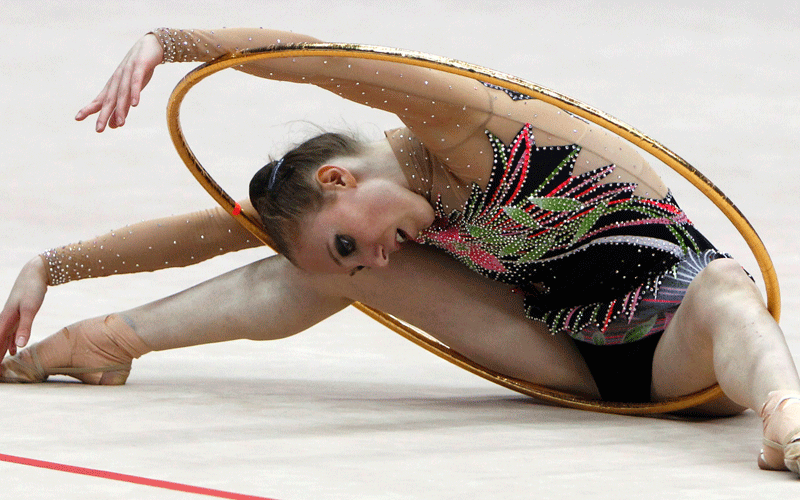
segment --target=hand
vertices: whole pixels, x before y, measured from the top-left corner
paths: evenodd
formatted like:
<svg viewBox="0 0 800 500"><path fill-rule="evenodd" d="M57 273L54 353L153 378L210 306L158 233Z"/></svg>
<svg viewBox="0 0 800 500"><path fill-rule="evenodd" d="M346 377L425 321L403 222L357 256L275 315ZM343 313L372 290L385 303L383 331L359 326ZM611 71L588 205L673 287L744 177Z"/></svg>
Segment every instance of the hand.
<svg viewBox="0 0 800 500"><path fill-rule="evenodd" d="M16 354L17 347L24 347L30 338L32 323L42 304L47 290L47 277L45 264L41 257L37 256L26 264L21 271L13 287L4 308L0 313L0 360L5 356L6 350L12 355Z"/></svg>
<svg viewBox="0 0 800 500"><path fill-rule="evenodd" d="M163 60L163 50L155 34L147 34L134 44L118 67L101 92L94 100L78 112L76 120L81 121L91 115L99 112L96 124L96 132L103 132L107 125L112 128L123 126L131 106L138 106L141 90L145 87L152 77L154 70Z"/></svg>

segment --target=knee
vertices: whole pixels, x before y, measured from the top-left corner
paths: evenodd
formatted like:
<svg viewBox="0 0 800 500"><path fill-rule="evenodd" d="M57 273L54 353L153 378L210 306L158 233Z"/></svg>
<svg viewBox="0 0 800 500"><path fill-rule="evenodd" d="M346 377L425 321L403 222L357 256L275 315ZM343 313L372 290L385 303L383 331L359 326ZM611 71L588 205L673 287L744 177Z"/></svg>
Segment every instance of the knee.
<svg viewBox="0 0 800 500"><path fill-rule="evenodd" d="M748 293L754 291L755 287L753 281L744 270L742 266L736 260L727 258L713 260L699 273L695 280L700 282L704 286L723 293L728 292L744 291Z"/></svg>
<svg viewBox="0 0 800 500"><path fill-rule="evenodd" d="M701 311L730 312L738 310L742 311L749 309L746 305L751 304L764 305L759 291L752 280L737 261L725 258L712 261L697 276L692 282L690 289L693 300L698 301Z"/></svg>

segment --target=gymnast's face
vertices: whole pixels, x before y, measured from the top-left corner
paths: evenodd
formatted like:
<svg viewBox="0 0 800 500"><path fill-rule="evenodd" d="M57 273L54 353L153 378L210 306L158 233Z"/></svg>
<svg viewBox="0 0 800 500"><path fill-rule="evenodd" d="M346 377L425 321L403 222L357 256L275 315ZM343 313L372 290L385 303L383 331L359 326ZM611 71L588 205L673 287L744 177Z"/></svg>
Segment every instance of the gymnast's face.
<svg viewBox="0 0 800 500"><path fill-rule="evenodd" d="M414 239L419 232L432 224L434 217L433 209L426 199L404 187L385 179L375 179L359 182L345 169L328 172L330 176L322 186L329 200L320 211L307 217L301 228L295 260L298 266L306 271L318 273L354 273L365 268L378 268L388 265L390 255Z"/></svg>

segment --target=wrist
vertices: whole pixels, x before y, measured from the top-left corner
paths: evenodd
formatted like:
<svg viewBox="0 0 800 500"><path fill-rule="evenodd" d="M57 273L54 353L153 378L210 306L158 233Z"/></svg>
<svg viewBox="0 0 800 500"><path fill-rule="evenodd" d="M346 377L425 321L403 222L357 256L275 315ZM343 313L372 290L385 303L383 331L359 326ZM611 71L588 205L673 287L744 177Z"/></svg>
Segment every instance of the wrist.
<svg viewBox="0 0 800 500"><path fill-rule="evenodd" d="M49 249L27 263L26 265L31 271L39 274L48 286L56 286L70 281L65 268L56 250L54 249Z"/></svg>
<svg viewBox="0 0 800 500"><path fill-rule="evenodd" d="M143 37L142 41L150 48L152 48L153 53L157 55L156 59L158 64L162 64L165 62L164 57L164 48L161 43L158 36L153 32L149 32Z"/></svg>
<svg viewBox="0 0 800 500"><path fill-rule="evenodd" d="M161 64L167 63L196 61L196 58L185 59L184 49L190 42L190 33L180 30L171 29L162 27L154 30L145 36L152 35L161 50Z"/></svg>
<svg viewBox="0 0 800 500"><path fill-rule="evenodd" d="M43 281L47 281L48 275L46 262L42 256L43 255L38 255L26 263L26 267L38 277L42 278Z"/></svg>

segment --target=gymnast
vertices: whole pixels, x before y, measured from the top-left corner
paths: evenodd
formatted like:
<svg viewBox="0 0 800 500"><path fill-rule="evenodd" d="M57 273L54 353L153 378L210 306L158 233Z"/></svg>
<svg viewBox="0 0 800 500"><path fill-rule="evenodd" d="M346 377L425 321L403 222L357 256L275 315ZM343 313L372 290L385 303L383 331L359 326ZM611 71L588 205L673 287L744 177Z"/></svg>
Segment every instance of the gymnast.
<svg viewBox="0 0 800 500"><path fill-rule="evenodd" d="M305 57L263 60L236 68L259 77L315 85L352 101L394 113L403 124L377 142L364 142L349 134L325 133L309 139L259 170L250 182L250 200L241 202L242 209L261 218L279 253L166 298L129 310L81 321L27 347L33 322L49 287L80 279L190 265L223 253L262 245L221 208L138 223L90 240L48 250L25 264L0 315L1 379L6 382L41 382L55 374L66 374L90 384L125 384L133 360L150 351L238 339L273 340L298 333L357 301L385 311L425 331L464 356L502 374L590 398L626 402L657 401L689 394L718 383L725 397L690 409L693 413L721 417L753 408L763 418L764 447L757 463L764 469L800 471L800 380L783 335L747 272L697 231L658 176L629 144L603 129L541 101L465 77L407 65L356 58ZM317 40L298 34L261 29L181 30L161 28L144 36L134 45L97 98L78 113L77 121L97 113L96 130L121 127L159 63L209 60L238 49Z"/></svg>

